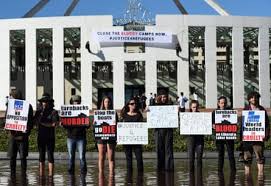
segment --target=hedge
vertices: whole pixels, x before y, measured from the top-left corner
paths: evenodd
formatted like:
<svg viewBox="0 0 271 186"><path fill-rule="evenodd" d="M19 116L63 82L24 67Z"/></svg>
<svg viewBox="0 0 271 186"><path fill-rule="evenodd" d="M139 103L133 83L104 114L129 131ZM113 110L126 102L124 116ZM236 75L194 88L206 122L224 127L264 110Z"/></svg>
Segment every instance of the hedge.
<svg viewBox="0 0 271 186"><path fill-rule="evenodd" d="M65 129L61 127L57 127L56 130L56 146L55 151L58 152L66 152L67 148L66 144L67 134ZM173 144L175 153L176 152L185 152L187 148L186 146L186 142L185 137L180 135L179 133L179 129L174 129L174 140ZM8 143L8 137L9 139L8 131L3 130L4 125L2 120L1 125L0 136L0 151L7 151ZM37 151L37 130L35 127L31 132L29 143L29 151L33 152ZM87 133L87 151L97 151L93 135L92 129L90 128ZM144 151L150 152L155 151L154 134L154 129L149 129L149 143L148 145L144 145ZM214 136L206 136L205 139L205 145L204 150L207 151L215 151L215 149ZM271 150L271 140L270 140L265 144L266 148L266 149ZM121 145L117 145L117 151L122 151L122 147ZM238 141L237 139L235 144L236 148L239 146L239 139Z"/></svg>

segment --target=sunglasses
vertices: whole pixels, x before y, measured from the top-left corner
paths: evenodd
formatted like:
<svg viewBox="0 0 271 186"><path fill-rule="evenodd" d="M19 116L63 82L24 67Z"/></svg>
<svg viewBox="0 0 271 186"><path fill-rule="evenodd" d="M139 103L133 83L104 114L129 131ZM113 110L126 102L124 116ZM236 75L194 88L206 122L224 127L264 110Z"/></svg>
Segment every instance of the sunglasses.
<svg viewBox="0 0 271 186"><path fill-rule="evenodd" d="M129 103L129 105L135 105L134 101L133 103Z"/></svg>

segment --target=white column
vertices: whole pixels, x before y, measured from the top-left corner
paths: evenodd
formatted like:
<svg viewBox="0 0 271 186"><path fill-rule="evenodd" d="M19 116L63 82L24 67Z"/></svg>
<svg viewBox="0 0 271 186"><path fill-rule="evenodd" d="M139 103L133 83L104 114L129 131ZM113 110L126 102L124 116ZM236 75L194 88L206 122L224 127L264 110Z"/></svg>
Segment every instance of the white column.
<svg viewBox="0 0 271 186"><path fill-rule="evenodd" d="M5 106L6 101L5 97L9 95L10 81L10 37L8 28L0 27L0 42L1 40L0 49L0 54L1 58L0 71L1 76L0 81L1 86L0 97L0 110L6 110L6 104Z"/></svg>
<svg viewBox="0 0 271 186"><path fill-rule="evenodd" d="M53 97L55 101L55 107L56 109L60 109L60 107L63 103L64 105L64 39L63 28L61 27L56 27L58 28L53 28Z"/></svg>
<svg viewBox="0 0 271 186"><path fill-rule="evenodd" d="M90 109L92 109L92 62L90 58L90 54L88 52L85 48L85 45L88 40L89 42L90 29L86 26L82 26L81 29L81 90L82 104L86 104L90 106Z"/></svg>
<svg viewBox="0 0 271 186"><path fill-rule="evenodd" d="M157 93L157 62L156 60L152 58L147 58L152 60L148 61L145 61L145 94L148 98L150 94L151 92L154 96L154 93Z"/></svg>
<svg viewBox="0 0 271 186"><path fill-rule="evenodd" d="M243 28L239 27L233 27L232 32L232 71L233 91L233 107L236 108L240 108L244 107L244 59L243 40Z"/></svg>
<svg viewBox="0 0 271 186"><path fill-rule="evenodd" d="M205 32L205 74L206 94L206 108L216 108L217 102L217 70L216 51L217 51L216 44L216 27L206 27Z"/></svg>
<svg viewBox="0 0 271 186"><path fill-rule="evenodd" d="M25 82L26 100L30 102L32 105L34 110L36 109L37 97L37 66L36 57L37 59L36 50L36 29L34 28L28 28L24 31L26 31L25 46L25 51L26 55L25 60Z"/></svg>
<svg viewBox="0 0 271 186"><path fill-rule="evenodd" d="M125 86L124 69L124 62L121 57L120 57L118 61L114 61L112 62L113 64L113 101L114 109L122 109L125 103Z"/></svg>
<svg viewBox="0 0 271 186"><path fill-rule="evenodd" d="M261 95L261 105L262 105L269 108L270 106L270 80L269 75L270 71L269 64L269 28L267 27L260 27L259 30L258 47L259 45L258 51L259 49L259 92Z"/></svg>
<svg viewBox="0 0 271 186"><path fill-rule="evenodd" d="M189 43L188 32L188 28L187 26L181 30L179 34L178 32L178 41L180 45L182 50L180 53L180 58L177 63L177 93L179 96L180 92L183 92L186 97L189 97L189 58L188 60L189 54ZM187 107L189 103L187 101Z"/></svg>

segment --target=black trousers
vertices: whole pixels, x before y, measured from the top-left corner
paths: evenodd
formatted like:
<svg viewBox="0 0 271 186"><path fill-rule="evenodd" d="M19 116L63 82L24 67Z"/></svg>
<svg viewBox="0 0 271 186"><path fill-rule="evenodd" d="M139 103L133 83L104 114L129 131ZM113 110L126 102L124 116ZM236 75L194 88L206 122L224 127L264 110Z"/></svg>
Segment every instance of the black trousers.
<svg viewBox="0 0 271 186"><path fill-rule="evenodd" d="M204 145L204 136L198 135L195 135L191 136L187 136L187 148L189 163L188 161L189 167L189 185L193 186L195 185L199 186L203 185L202 180L202 160ZM196 166L195 165L195 153L196 155ZM195 170L195 166L196 168L196 172Z"/></svg>
<svg viewBox="0 0 271 186"><path fill-rule="evenodd" d="M37 141L38 143L39 157L39 161L41 162L45 162L45 156L47 150L48 159L49 164L50 163L54 163L54 155L55 143L55 139L53 138L43 139L38 137Z"/></svg>
<svg viewBox="0 0 271 186"><path fill-rule="evenodd" d="M134 151L136 157L137 163L137 168L138 172L142 172L144 168L143 167L142 149L142 145L123 145L125 152L127 164L127 170L128 172L132 172L133 168L133 162L132 164L133 156L132 152Z"/></svg>
<svg viewBox="0 0 271 186"><path fill-rule="evenodd" d="M157 161L157 167L158 171L164 171L162 170L169 171L174 171L174 166L173 147L173 129L167 129L161 128L163 129L155 129L155 141L156 145Z"/></svg>
<svg viewBox="0 0 271 186"><path fill-rule="evenodd" d="M16 172L16 162L17 154L19 151L21 163L21 169L22 173L25 173L27 168L27 161L26 159L28 155L28 137L23 137L23 139L21 140L17 140L13 137L10 137L9 142L8 155L10 158L10 166L11 172L12 174Z"/></svg>
<svg viewBox="0 0 271 186"><path fill-rule="evenodd" d="M236 167L234 155L234 140L217 140L216 142L216 146L218 153L218 171L221 172L223 171L224 164L224 160L225 146L226 145L228 153L228 157L230 165L231 172L232 171L236 171Z"/></svg>

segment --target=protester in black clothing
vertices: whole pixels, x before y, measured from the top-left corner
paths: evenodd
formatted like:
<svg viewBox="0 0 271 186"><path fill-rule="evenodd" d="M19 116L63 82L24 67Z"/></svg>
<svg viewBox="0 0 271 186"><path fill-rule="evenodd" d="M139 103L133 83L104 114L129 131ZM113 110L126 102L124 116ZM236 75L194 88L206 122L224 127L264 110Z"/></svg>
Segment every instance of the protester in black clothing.
<svg viewBox="0 0 271 186"><path fill-rule="evenodd" d="M86 130L91 126L89 125L87 126L64 126L65 129L66 127L67 133L67 147L69 155L69 157L68 170L69 174L73 175L75 170L74 171L75 163L75 157L76 149L77 149L79 153L80 163L81 174L83 175L87 173L87 167L85 155L86 153L86 146L87 142L86 137ZM70 104L73 105L81 104L81 96L75 95L71 97Z"/></svg>
<svg viewBox="0 0 271 186"><path fill-rule="evenodd" d="M202 160L204 145L204 136L202 135L190 135L188 136L187 137L187 146L188 152L189 166L190 180L194 181L194 176L195 168L196 166L197 174L197 180L201 180L198 178L202 178ZM199 104L197 100L192 100L190 103L190 112L199 112L198 107L199 109ZM196 165L195 167L194 163L195 159L195 154L197 154Z"/></svg>
<svg viewBox="0 0 271 186"><path fill-rule="evenodd" d="M174 166L173 147L173 129L171 128L156 128L155 131L155 139L157 158L157 167L158 171L164 171L162 170L169 171L174 171ZM161 91L159 96L157 98L157 106L162 105L168 105L168 95L165 91Z"/></svg>
<svg viewBox="0 0 271 186"><path fill-rule="evenodd" d="M224 160L225 146L226 145L228 153L229 162L230 164L230 168L231 172L236 172L236 168L234 154L234 140L216 140L216 146L218 153L218 173L223 173ZM215 110L230 110L227 105L227 98L224 96L222 96L218 98L217 109ZM214 126L215 124L215 111L213 111L212 114L212 122Z"/></svg>
<svg viewBox="0 0 271 186"><path fill-rule="evenodd" d="M45 174L45 156L47 150L48 160L48 167L49 169L48 174L49 176L53 176L54 166L54 160L55 138L55 128L59 120L58 112L54 109L54 101L50 96L49 94L45 93L44 93L41 99L38 100L42 105L40 110L37 111L35 115L35 121L38 127L38 135L37 139L39 154L39 162L40 176L44 176Z"/></svg>
<svg viewBox="0 0 271 186"><path fill-rule="evenodd" d="M31 105L29 105L28 119L27 122L27 128L26 132L14 131L10 130L9 133L9 138L8 155L10 158L10 164L11 176L14 176L16 173L16 162L17 154L19 151L21 163L21 172L22 174L26 174L27 166L27 161L29 142L29 137L31 130L33 127L33 109ZM18 99L22 100L22 96L20 92L14 89L10 92L10 99Z"/></svg>
<svg viewBox="0 0 271 186"><path fill-rule="evenodd" d="M131 98L124 107L121 112L121 117L123 122L141 122L143 121L143 117L140 111L139 110L138 102L133 98ZM143 166L142 149L142 145L123 145L125 152L127 163L127 170L128 172L132 172L133 169L132 162L133 157L132 152L133 150L135 153L135 154L137 162L137 168L138 172L142 172L143 170Z"/></svg>
<svg viewBox="0 0 271 186"><path fill-rule="evenodd" d="M247 99L249 103L250 104L243 109L245 110L264 111L265 113L265 136L263 140L264 141L243 141L243 146L244 154L245 174L247 176L251 176L251 168L253 153L255 154L257 163L258 171L258 179L262 181L264 174L264 165L265 161L264 152L264 142L269 140L270 134L270 127L268 115L265 109L259 104L260 94L257 92L252 92L248 94ZM242 127L241 134L241 139L243 140L242 137L242 133L243 129Z"/></svg>

